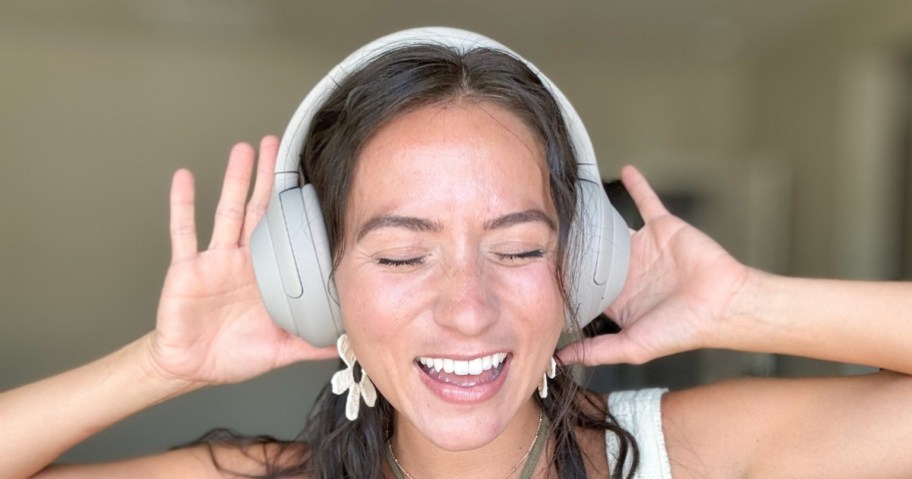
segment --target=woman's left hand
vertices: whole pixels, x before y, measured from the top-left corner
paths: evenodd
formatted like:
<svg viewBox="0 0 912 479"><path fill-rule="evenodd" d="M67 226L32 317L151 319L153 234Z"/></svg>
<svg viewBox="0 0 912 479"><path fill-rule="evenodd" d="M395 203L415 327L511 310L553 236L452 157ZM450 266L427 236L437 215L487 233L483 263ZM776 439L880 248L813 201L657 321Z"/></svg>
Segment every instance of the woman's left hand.
<svg viewBox="0 0 912 479"><path fill-rule="evenodd" d="M728 318L735 313L736 299L751 275L751 269L738 262L711 238L677 217L669 213L641 173L630 165L622 170L622 180L645 222L643 228L631 234L631 255L627 280L620 296L605 312L623 329L620 333L585 339L563 348L557 355L566 363L582 363L588 365L626 363L640 364L667 355L714 345Z"/></svg>

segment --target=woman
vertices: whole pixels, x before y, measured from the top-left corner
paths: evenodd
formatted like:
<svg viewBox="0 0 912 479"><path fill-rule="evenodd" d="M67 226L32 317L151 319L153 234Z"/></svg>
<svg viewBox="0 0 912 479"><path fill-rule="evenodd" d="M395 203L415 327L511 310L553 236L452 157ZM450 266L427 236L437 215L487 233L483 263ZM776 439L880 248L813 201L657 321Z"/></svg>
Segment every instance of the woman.
<svg viewBox="0 0 912 479"><path fill-rule="evenodd" d="M556 352L559 364L637 362L704 346L783 353L873 365L892 370L865 377L806 380L745 379L681 392L613 395L607 412L604 398L577 391L561 366L554 379L547 378L572 294L566 282L579 181L564 122L552 95L525 65L498 51L480 50L463 54L435 44L392 50L346 78L317 114L304 148L302 169L316 191L327 223L334 282L348 338L340 348L352 377L322 397L303 442L216 440L118 464L43 467L72 445L128 415L156 403L206 385L241 381L294 361L333 357L335 347L315 348L271 323L254 284L248 245L253 229L268 208L278 141L270 136L261 143L254 192L244 207L255 154L243 143L232 150L209 249L197 252L191 175L179 170L172 185L172 258L154 331L98 362L0 395L0 415L9 443L0 464L9 477L178 477L287 474L305 477L628 477L896 477L909 476L912 464L903 452L912 427L909 413L912 331L901 322L912 303L909 285L797 280L770 275L742 266L703 234L669 214L636 169L624 168L622 178L645 219L645 227L631 235L631 258L626 286L606 312L624 328L621 334L578 341ZM456 374L456 361L476 369L470 374ZM354 393L355 415L345 409ZM374 403L366 377L377 387Z"/></svg>

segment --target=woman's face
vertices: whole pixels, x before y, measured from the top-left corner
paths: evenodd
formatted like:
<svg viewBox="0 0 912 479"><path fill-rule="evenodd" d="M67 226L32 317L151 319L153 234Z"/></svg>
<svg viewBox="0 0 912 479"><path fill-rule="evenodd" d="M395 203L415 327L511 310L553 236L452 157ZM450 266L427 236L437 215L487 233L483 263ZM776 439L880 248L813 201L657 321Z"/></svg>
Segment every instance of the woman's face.
<svg viewBox="0 0 912 479"><path fill-rule="evenodd" d="M360 364L399 414L399 427L412 427L437 446L449 450L475 449L495 439L530 399L548 364L563 325L563 305L555 274L557 247L557 216L551 200L542 144L518 117L490 103L452 102L424 107L399 117L379 130L364 147L356 167L345 222L344 252L335 275L346 328Z"/></svg>

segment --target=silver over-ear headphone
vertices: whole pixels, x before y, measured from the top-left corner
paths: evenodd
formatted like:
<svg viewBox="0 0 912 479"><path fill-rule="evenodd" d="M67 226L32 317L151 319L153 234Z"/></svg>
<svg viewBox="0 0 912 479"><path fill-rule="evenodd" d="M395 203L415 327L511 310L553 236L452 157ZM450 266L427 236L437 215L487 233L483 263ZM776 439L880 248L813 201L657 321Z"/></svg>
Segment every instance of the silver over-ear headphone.
<svg viewBox="0 0 912 479"><path fill-rule="evenodd" d="M580 326L585 325L608 307L620 293L626 276L629 257L629 235L627 225L610 203L603 189L592 144L579 116L564 95L534 66L504 46L486 37L460 29L433 27L406 30L380 38L359 49L330 71L305 98L293 116L284 134L278 151L274 188L267 213L255 229L251 241L251 253L256 279L267 310L280 326L315 346L330 346L345 331L331 278L332 263L325 225L313 185L299 185L299 160L312 118L341 79L362 67L379 53L405 45L428 43L447 46L462 51L482 47L505 52L521 60L537 74L559 104L577 157L579 182L578 219L571 228L569 270L571 305Z"/></svg>

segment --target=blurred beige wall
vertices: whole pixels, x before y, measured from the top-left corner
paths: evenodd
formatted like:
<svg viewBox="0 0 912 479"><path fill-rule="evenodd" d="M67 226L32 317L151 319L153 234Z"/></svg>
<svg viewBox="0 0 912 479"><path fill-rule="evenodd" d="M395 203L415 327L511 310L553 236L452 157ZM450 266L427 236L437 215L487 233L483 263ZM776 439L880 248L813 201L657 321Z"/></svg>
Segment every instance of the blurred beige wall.
<svg viewBox="0 0 912 479"><path fill-rule="evenodd" d="M774 150L788 159L796 175L791 270L800 274L861 278L896 278L900 273L898 257L901 237L898 198L902 197L897 180L901 171L896 159L902 155L903 137L908 134L903 119L908 116L909 81L907 67L912 29L912 4L905 2L866 2L812 27L755 61L756 102L759 107L755 118L753 145Z"/></svg>
<svg viewBox="0 0 912 479"><path fill-rule="evenodd" d="M83 8L64 2L13 2L0 7L0 218L0 389L7 389L89 361L132 341L152 328L159 289L168 260L167 193L171 172L180 167L191 167L198 179L198 213L204 245L225 159L232 144L282 132L288 118L310 87L345 54L375 36L409 26L444 24L473 29L497 38L537 63L575 103L593 137L605 177L613 177L622 163L638 163L662 191L693 193L708 201L698 215L702 226L743 261L782 273L851 277L890 277L900 246L894 220L892 129L906 84L902 66L912 25L912 9L906 2L816 1L791 20L767 13L768 26L747 16L758 9L795 7L788 2L737 1L726 7L699 3L690 10L673 1L580 3L518 2L400 3L379 6L301 5L284 2L202 2L194 9L178 2L92 2ZM190 439L217 425L289 437L299 430L314 395L327 381L334 364L298 365L246 384L199 392L144 412L77 448L68 458L93 461L158 450ZM795 365L798 370L831 372L833 367Z"/></svg>

